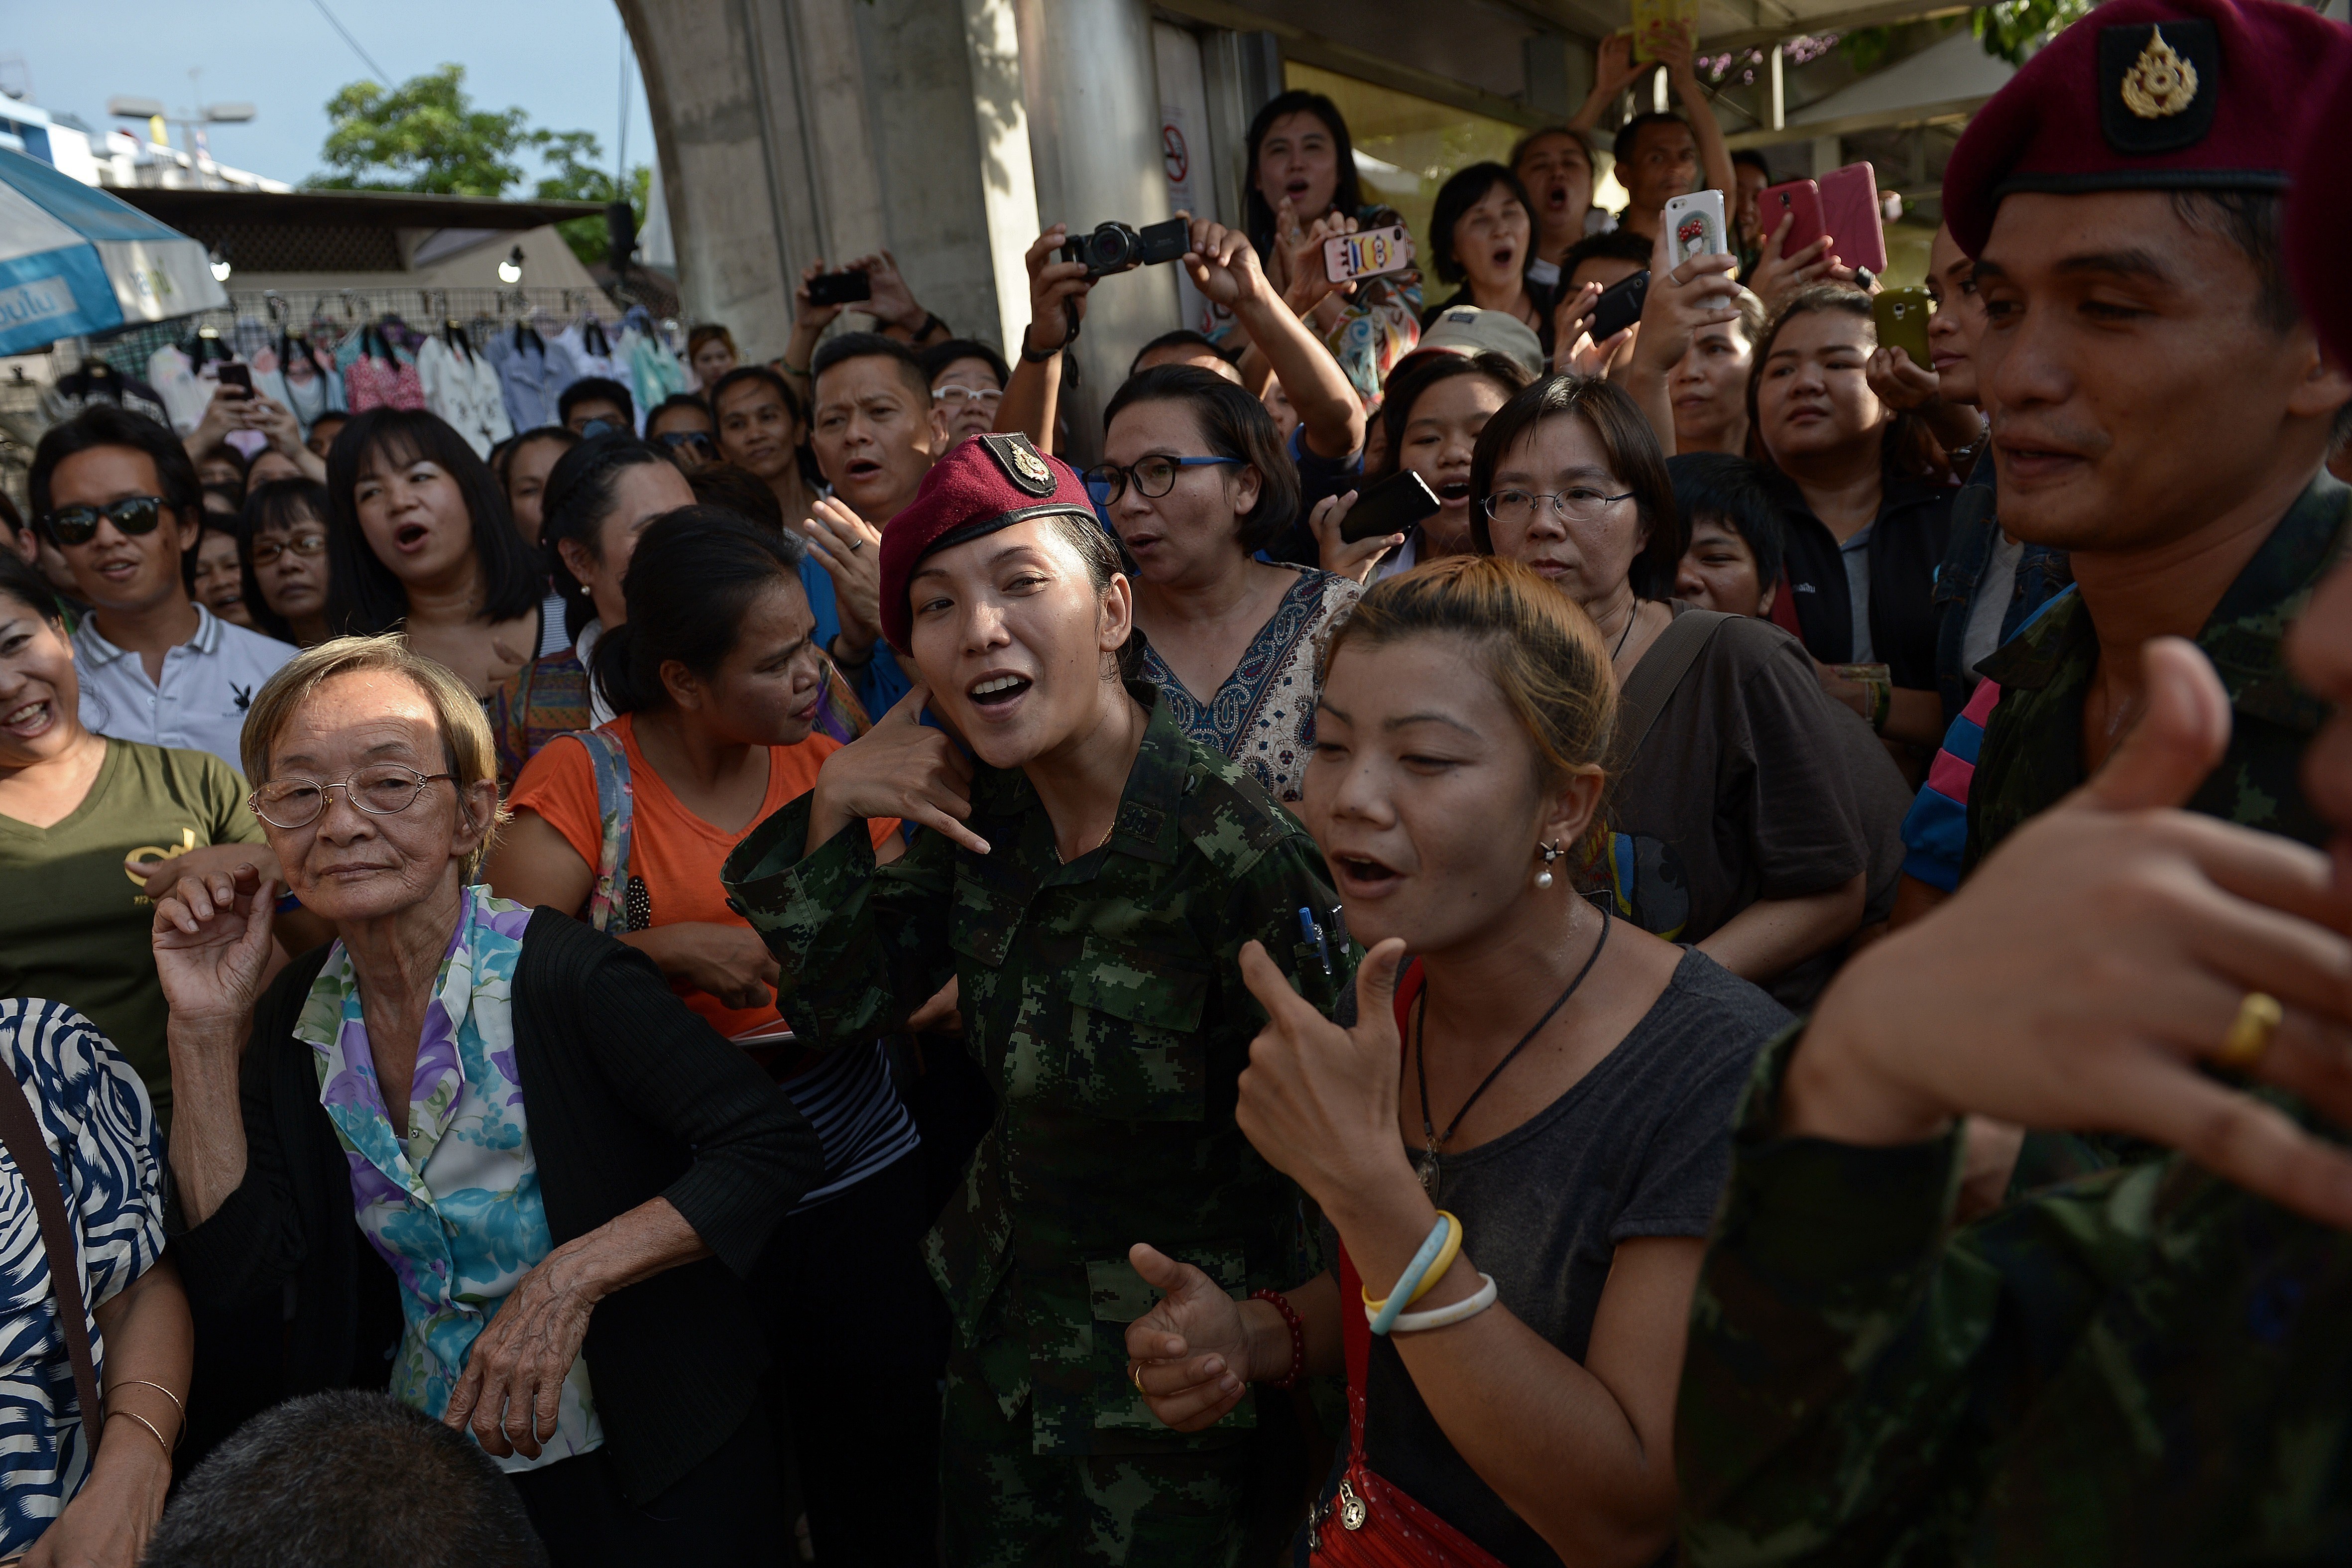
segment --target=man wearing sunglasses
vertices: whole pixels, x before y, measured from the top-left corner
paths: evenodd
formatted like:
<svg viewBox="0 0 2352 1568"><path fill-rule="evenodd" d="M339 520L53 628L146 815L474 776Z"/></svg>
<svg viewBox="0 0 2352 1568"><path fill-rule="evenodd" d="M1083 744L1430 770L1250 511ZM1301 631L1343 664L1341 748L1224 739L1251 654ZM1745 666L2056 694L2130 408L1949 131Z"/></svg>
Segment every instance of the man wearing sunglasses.
<svg viewBox="0 0 2352 1568"><path fill-rule="evenodd" d="M716 437L716 426L711 409L700 395L683 392L670 396L654 408L647 417L646 439L662 448L674 463L688 474L720 460Z"/></svg>
<svg viewBox="0 0 2352 1568"><path fill-rule="evenodd" d="M36 525L61 553L74 578L76 595L92 608L71 639L80 679L80 721L92 731L152 744L206 751L237 767L239 734L251 697L296 651L291 646L220 620L191 598L184 559L197 542L203 498L187 451L169 429L141 416L100 404L49 429L37 447L28 482Z"/></svg>

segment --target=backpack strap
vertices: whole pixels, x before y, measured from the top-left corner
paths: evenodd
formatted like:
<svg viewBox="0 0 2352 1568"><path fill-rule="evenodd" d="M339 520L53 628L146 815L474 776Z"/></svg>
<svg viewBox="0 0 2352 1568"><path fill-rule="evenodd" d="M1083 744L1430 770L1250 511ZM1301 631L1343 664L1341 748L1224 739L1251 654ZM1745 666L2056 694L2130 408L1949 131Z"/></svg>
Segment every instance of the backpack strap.
<svg viewBox="0 0 2352 1568"><path fill-rule="evenodd" d="M570 732L566 738L578 742L586 751L593 766L601 828L600 855L588 907L588 924L596 931L618 935L631 930L626 894L631 859L631 827L634 796L626 752L615 736L593 729Z"/></svg>
<svg viewBox="0 0 2352 1568"><path fill-rule="evenodd" d="M87 1451L94 1460L103 1431L104 1413L82 1294L79 1254L55 1167L27 1090L11 1073L0 1070L7 1081L0 1086L0 1141L29 1192L37 1218L59 1328L70 1363Z"/></svg>
<svg viewBox="0 0 2352 1568"><path fill-rule="evenodd" d="M1631 764L1649 731L1686 675L1724 624L1734 618L1728 613L1693 609L1675 616L1639 661L1620 691L1614 766L1619 773Z"/></svg>

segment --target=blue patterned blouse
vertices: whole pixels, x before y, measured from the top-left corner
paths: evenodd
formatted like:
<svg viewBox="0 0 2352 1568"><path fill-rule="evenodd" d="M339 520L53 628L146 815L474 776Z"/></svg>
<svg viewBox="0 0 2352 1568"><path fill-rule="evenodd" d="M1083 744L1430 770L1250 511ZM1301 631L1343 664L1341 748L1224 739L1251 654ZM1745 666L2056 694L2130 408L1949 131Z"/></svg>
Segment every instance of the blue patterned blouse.
<svg viewBox="0 0 2352 1568"><path fill-rule="evenodd" d="M0 1083L0 1094L26 1090L54 1163L82 1261L80 1284L100 1382L104 1384L105 1347L93 1313L156 1262L164 1243L160 1184L163 1146L141 1078L79 1012L50 1000L0 999L0 1047L16 1084ZM0 1154L0 1556L24 1552L40 1537L83 1482L89 1463L73 1380L31 1193L4 1152Z"/></svg>
<svg viewBox="0 0 2352 1568"><path fill-rule="evenodd" d="M476 886L463 890L461 916L436 979L417 1047L404 1137L395 1134L376 1079L353 964L340 942L331 951L293 1030L315 1050L321 1100L347 1155L358 1223L399 1280L406 1325L390 1387L394 1396L436 1418L443 1415L474 1342L525 1274L552 1250L515 1061L510 1012L512 974L531 910ZM563 1385L556 1434L535 1460L518 1454L497 1460L509 1472L533 1468L597 1448L603 1440L583 1360L575 1360Z"/></svg>

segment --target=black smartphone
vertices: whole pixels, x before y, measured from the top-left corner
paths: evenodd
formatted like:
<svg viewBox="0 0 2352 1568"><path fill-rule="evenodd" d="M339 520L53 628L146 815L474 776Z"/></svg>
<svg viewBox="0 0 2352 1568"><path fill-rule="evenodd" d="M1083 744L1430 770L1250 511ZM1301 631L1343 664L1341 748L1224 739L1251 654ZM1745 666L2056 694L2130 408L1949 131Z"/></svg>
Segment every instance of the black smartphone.
<svg viewBox="0 0 2352 1568"><path fill-rule="evenodd" d="M1361 489L1354 505L1341 521L1340 535L1343 542L1352 543L1370 538L1405 532L1420 521L1442 510L1440 499L1419 473L1407 468Z"/></svg>
<svg viewBox="0 0 2352 1568"><path fill-rule="evenodd" d="M871 283L869 276L861 269L819 273L809 280L808 290L811 304L823 306L839 306L871 300Z"/></svg>
<svg viewBox="0 0 2352 1568"><path fill-rule="evenodd" d="M1650 272L1646 269L1629 276L1605 289L1595 301L1590 333L1596 346L1640 320L1650 279Z"/></svg>
<svg viewBox="0 0 2352 1568"><path fill-rule="evenodd" d="M216 376L220 384L237 388L241 396L249 398L254 395L249 367L244 363L224 363L216 366Z"/></svg>

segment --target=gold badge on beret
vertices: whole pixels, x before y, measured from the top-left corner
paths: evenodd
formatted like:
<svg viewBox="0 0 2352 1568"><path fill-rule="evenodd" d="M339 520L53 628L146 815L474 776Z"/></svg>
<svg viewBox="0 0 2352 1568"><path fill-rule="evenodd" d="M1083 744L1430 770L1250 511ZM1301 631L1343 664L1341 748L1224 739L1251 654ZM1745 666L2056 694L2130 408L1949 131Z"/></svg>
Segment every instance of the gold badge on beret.
<svg viewBox="0 0 2352 1568"><path fill-rule="evenodd" d="M1038 452L1026 436L1016 433L982 433L977 437L999 468L1013 484L1026 493L1040 498L1051 496L1057 486L1051 467Z"/></svg>
<svg viewBox="0 0 2352 1568"><path fill-rule="evenodd" d="M2145 120L2168 118L2184 111L2194 102L2200 82L2195 66L2166 42L2160 26L2151 26L2150 36L2133 66L2122 78L2119 89L2124 104L2133 115Z"/></svg>

